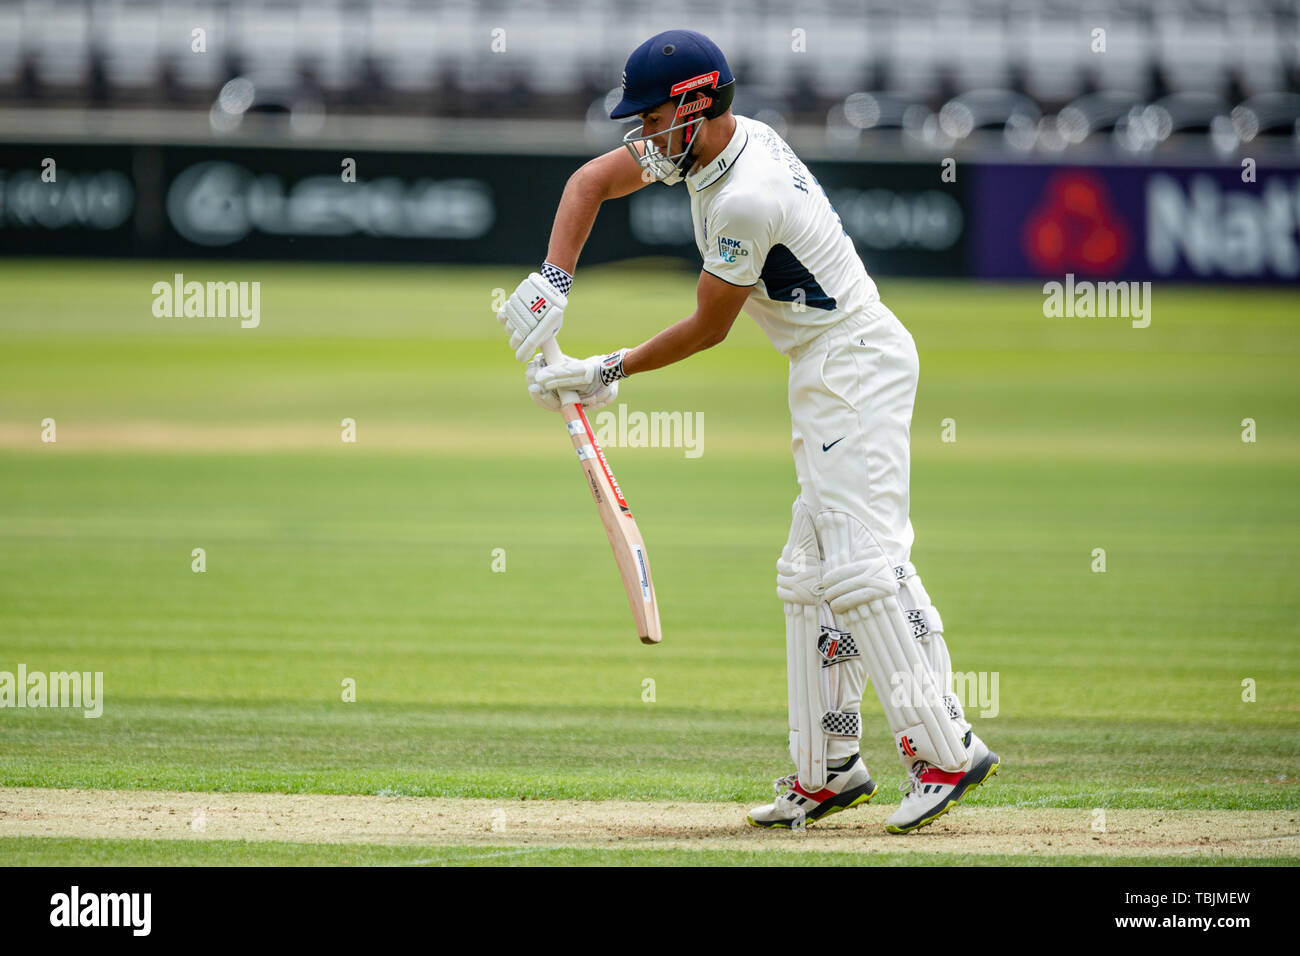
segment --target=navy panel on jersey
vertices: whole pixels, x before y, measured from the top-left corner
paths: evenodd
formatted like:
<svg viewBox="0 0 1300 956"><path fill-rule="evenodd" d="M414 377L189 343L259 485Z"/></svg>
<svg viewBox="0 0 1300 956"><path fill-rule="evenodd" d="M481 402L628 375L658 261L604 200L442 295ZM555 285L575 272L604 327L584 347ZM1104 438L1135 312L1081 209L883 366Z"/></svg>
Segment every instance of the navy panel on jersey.
<svg viewBox="0 0 1300 956"><path fill-rule="evenodd" d="M785 245L777 244L771 248L765 260L760 277L765 285L768 297L774 301L797 302L796 290L803 290L803 303L809 307L830 311L836 308L836 300L827 295L809 271Z"/></svg>

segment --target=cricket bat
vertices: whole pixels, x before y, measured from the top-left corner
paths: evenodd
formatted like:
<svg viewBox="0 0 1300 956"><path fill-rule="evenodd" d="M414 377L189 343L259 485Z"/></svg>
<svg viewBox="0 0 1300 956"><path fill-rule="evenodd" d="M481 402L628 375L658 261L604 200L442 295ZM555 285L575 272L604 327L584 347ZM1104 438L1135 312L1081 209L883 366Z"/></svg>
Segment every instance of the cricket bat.
<svg viewBox="0 0 1300 956"><path fill-rule="evenodd" d="M576 392L561 391L562 414L612 548L640 639L644 644L658 644L662 639L658 608L646 550L642 535L591 427ZM553 337L542 347L543 355L548 365L559 362L563 354Z"/></svg>

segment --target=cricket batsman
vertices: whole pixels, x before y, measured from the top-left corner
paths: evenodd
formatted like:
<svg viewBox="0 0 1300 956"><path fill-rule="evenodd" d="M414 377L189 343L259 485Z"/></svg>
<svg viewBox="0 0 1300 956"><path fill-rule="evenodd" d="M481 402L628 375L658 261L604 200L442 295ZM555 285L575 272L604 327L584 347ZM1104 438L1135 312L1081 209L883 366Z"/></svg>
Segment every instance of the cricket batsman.
<svg viewBox="0 0 1300 956"><path fill-rule="evenodd" d="M788 145L768 126L730 111L736 82L721 49L697 31L673 30L655 35L630 54L623 76L623 96L610 117L641 119L619 147L579 167L564 187L543 265L520 284L498 315L526 372L530 396L543 408L559 410L561 390L575 390L590 410L614 401L621 379L671 365L723 341L743 307L788 361L792 449L800 491L793 504L791 529L777 565L777 594L784 604L788 673L789 751L797 772L778 779L776 801L750 811L748 822L762 828L799 826L869 801L878 790L859 754L862 696L871 679L907 776L899 809L886 822L890 833L908 833L932 822L999 769L999 759L973 731L951 689L951 666L940 617L909 558L915 536L909 518L909 433L920 363L912 336L884 304L819 183ZM671 185L685 181L702 262L695 312L634 348L548 364L534 354L559 331L580 253L603 201L628 195L656 180Z"/></svg>

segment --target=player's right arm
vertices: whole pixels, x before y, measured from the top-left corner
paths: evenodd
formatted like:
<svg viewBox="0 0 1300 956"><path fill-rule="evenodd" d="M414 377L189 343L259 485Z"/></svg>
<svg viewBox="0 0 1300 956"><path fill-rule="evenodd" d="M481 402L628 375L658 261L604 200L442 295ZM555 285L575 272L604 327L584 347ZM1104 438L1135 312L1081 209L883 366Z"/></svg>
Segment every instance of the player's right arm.
<svg viewBox="0 0 1300 956"><path fill-rule="evenodd" d="M620 146L586 163L571 175L566 185L555 218L545 260L573 275L581 251L589 236L601 204L606 200L625 196L640 189L652 181L624 146Z"/></svg>
<svg viewBox="0 0 1300 956"><path fill-rule="evenodd" d="M554 222L546 259L540 271L531 274L519 285L498 314L498 319L508 332L518 360L526 361L560 330L568 293L579 255L590 233L601 204L607 199L625 196L648 184L641 168L626 148L618 147L586 163L571 175L564 190Z"/></svg>

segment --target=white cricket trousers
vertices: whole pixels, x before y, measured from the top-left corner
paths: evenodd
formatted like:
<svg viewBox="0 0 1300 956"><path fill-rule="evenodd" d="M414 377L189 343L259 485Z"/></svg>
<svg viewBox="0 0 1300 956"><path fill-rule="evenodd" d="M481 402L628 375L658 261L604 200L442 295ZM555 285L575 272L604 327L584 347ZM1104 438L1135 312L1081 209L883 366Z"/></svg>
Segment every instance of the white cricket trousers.
<svg viewBox="0 0 1300 956"><path fill-rule="evenodd" d="M912 336L892 312L878 300L857 316L849 317L808 344L790 352L789 404L792 422L792 449L801 496L814 515L826 510L845 511L861 520L893 568L908 562L915 535L909 518L910 428L919 371L918 355Z"/></svg>

